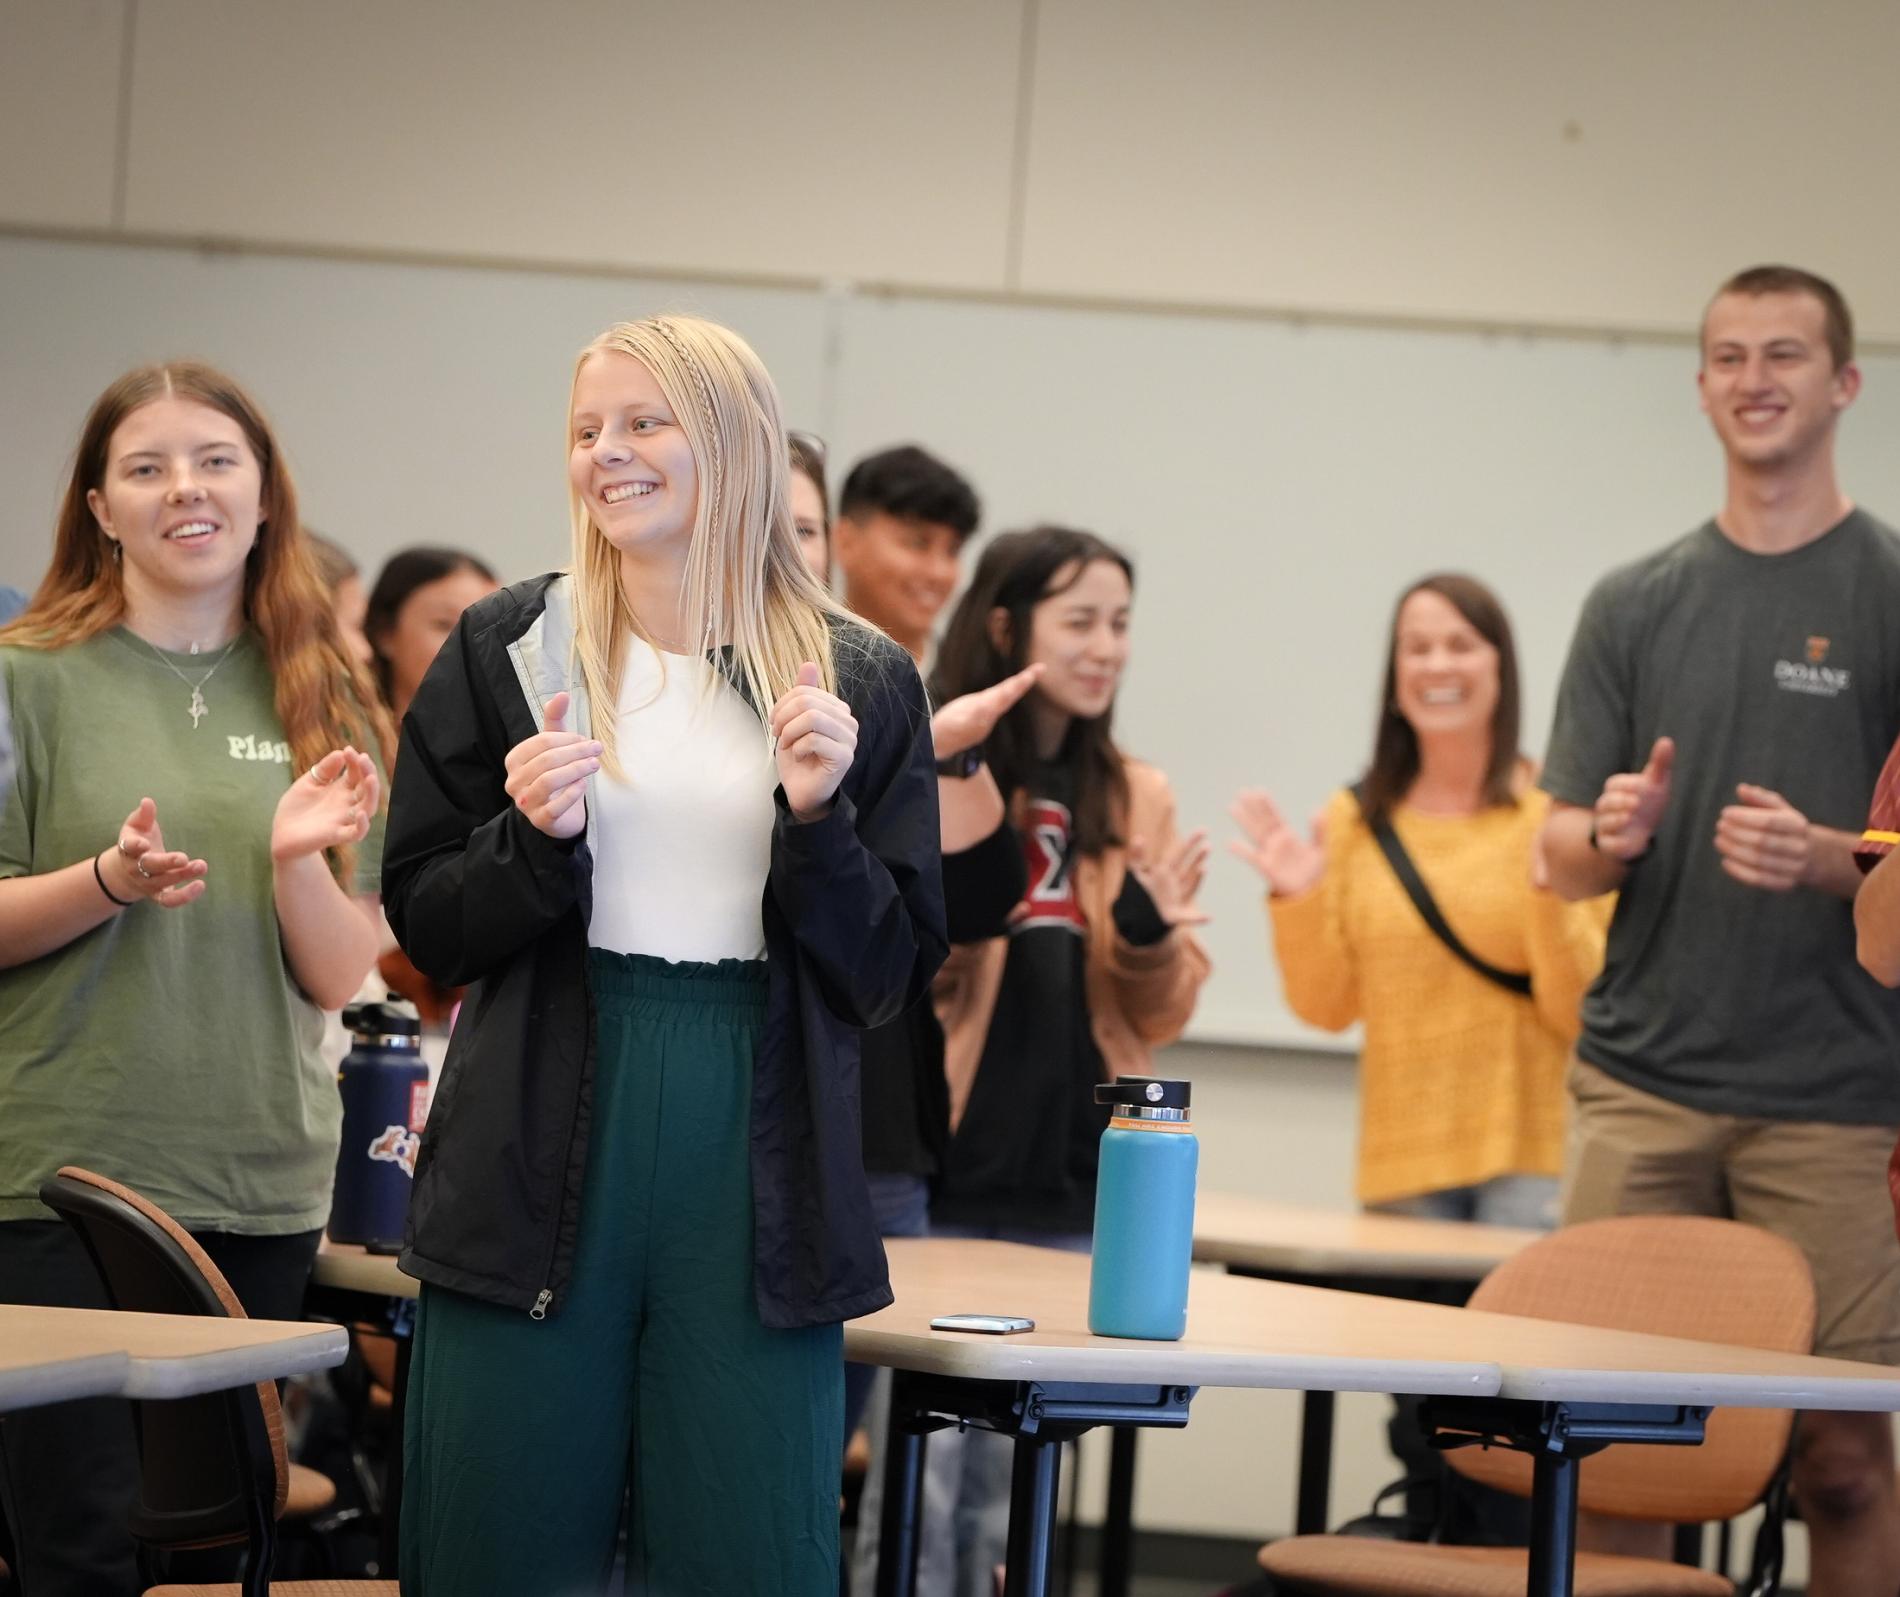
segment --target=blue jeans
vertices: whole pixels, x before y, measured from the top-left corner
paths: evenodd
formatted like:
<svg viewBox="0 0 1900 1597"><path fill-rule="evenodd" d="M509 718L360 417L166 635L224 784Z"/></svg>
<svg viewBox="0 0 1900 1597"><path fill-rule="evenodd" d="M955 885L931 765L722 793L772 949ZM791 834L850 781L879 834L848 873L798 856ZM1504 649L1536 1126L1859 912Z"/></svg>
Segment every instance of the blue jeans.
<svg viewBox="0 0 1900 1597"><path fill-rule="evenodd" d="M1375 1212L1542 1230L1554 1230L1558 1219L1558 1177L1511 1173L1472 1185L1444 1189L1368 1206Z"/></svg>
<svg viewBox="0 0 1900 1597"><path fill-rule="evenodd" d="M926 1179L917 1175L867 1172L867 1184L880 1237L921 1237L929 1234L929 1191ZM844 1435L847 1445L858 1426L871 1390L877 1367L846 1362L844 1376Z"/></svg>

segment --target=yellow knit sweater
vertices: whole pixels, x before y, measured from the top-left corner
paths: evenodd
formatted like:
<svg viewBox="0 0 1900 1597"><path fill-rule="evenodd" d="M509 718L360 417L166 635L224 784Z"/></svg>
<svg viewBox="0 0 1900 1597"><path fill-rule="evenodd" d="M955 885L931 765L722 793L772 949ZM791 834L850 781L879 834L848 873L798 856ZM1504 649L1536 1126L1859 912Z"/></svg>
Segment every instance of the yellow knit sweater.
<svg viewBox="0 0 1900 1597"><path fill-rule="evenodd" d="M1565 1061L1578 1030L1580 1000L1601 966L1611 898L1571 905L1531 885L1531 846L1549 803L1540 791L1472 816L1434 816L1399 807L1393 824L1446 919L1472 953L1505 970L1530 971L1532 997L1513 995L1466 966L1433 935L1409 900L1349 793L1342 790L1326 807L1325 878L1305 895L1268 898L1273 939L1289 1003L1299 1018L1329 1031L1363 1021L1357 1192L1362 1202L1378 1203L1516 1173L1557 1174L1562 1160Z"/></svg>

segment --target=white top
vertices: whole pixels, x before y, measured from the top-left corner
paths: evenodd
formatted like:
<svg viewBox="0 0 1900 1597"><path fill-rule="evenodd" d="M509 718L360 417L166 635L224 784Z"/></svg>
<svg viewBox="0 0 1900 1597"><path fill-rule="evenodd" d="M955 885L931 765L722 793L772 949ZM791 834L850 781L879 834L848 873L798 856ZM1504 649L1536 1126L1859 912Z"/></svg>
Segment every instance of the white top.
<svg viewBox="0 0 1900 1597"><path fill-rule="evenodd" d="M704 659L659 652L637 638L630 640L616 714L618 755L628 779L616 782L603 771L592 784L594 867L590 941L595 947L677 961L755 960L764 957L762 902L770 861L776 768L763 723L723 680L707 691L714 668Z"/></svg>

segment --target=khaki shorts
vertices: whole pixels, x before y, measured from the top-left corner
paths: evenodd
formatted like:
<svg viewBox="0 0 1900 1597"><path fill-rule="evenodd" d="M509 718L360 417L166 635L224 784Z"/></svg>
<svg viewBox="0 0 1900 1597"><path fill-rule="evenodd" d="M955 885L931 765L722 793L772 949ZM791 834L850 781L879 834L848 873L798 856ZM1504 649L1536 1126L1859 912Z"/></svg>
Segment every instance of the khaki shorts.
<svg viewBox="0 0 1900 1597"><path fill-rule="evenodd" d="M1815 1353L1900 1365L1900 1249L1886 1173L1896 1129L1707 1114L1632 1088L1580 1059L1572 1059L1567 1079L1572 1105L1562 1202L1564 1224L1627 1213L1693 1214L1733 1218L1784 1236L1803 1250L1813 1271L1818 1303Z"/></svg>

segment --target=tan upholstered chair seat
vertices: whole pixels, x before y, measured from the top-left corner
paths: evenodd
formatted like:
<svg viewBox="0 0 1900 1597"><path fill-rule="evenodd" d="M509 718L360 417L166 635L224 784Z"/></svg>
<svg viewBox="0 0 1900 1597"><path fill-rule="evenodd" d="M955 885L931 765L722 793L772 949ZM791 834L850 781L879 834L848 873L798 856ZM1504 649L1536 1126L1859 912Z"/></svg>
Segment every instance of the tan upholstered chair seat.
<svg viewBox="0 0 1900 1597"><path fill-rule="evenodd" d="M1258 1562L1275 1580L1305 1592L1373 1597L1524 1597L1529 1561L1524 1549L1427 1545L1361 1537L1312 1535L1288 1538L1261 1548ZM1734 1597L1734 1583L1712 1572L1649 1559L1579 1553L1576 1560L1575 1597Z"/></svg>

